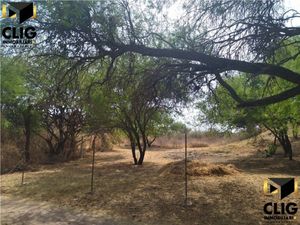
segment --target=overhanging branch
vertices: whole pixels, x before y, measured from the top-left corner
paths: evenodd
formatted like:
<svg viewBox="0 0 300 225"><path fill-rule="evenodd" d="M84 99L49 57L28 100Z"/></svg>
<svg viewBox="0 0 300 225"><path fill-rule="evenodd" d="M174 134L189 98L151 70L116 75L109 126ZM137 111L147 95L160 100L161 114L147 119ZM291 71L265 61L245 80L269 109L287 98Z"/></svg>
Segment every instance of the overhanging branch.
<svg viewBox="0 0 300 225"><path fill-rule="evenodd" d="M282 92L278 94L267 97L257 100L243 100L229 84L223 80L220 74L216 73L215 75L217 80L228 92L233 99L238 102L238 107L254 107L267 105L277 103L299 95L300 95L300 85L290 89Z"/></svg>
<svg viewBox="0 0 300 225"><path fill-rule="evenodd" d="M245 101L238 104L238 107L251 107L262 106L277 103L281 101L286 100L295 96L300 95L300 85L283 92L282 92L279 94L268 97L263 98L258 100L249 101Z"/></svg>
<svg viewBox="0 0 300 225"><path fill-rule="evenodd" d="M152 48L134 44L132 45L128 45L120 46L120 50L124 52L133 52L138 53L145 56L174 58L176 59L197 61L205 64L214 71L223 72L233 70L247 73L258 74L264 74L268 75L275 76L288 81L295 84L300 85L300 74L286 68L279 66L270 64L262 63L253 63L244 61L236 60L229 59L212 56L202 53L192 51L188 51L176 49L166 49Z"/></svg>

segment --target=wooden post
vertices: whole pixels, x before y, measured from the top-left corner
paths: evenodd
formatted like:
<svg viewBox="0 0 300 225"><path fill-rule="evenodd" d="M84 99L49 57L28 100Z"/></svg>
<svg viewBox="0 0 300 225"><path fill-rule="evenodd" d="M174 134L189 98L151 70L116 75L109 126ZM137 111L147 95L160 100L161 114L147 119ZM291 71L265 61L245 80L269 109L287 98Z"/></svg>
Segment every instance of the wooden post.
<svg viewBox="0 0 300 225"><path fill-rule="evenodd" d="M93 156L92 157L92 168L91 183L91 194L93 194L94 190L94 171L95 155L95 143L96 137L95 135L92 143Z"/></svg>
<svg viewBox="0 0 300 225"><path fill-rule="evenodd" d="M187 206L188 202L187 203L188 199L188 184L187 169L187 131L185 131L185 206Z"/></svg>

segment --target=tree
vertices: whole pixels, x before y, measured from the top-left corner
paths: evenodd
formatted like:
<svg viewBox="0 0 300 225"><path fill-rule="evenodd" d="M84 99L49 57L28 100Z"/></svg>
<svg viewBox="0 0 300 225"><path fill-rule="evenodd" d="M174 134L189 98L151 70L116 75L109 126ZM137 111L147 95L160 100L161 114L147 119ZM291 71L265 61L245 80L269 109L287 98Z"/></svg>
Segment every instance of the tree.
<svg viewBox="0 0 300 225"><path fill-rule="evenodd" d="M295 97L279 103L263 107L236 109L234 100L229 96L227 90L220 86L217 86L212 94L211 94L202 102L199 105L206 118L209 123L217 123L227 127L228 129L239 128L247 128L247 130L253 130L256 126L264 127L272 133L274 137L274 143L278 140L284 151L284 155L289 157L290 161L292 158L292 146L288 134L289 126L295 122L299 124L299 116L293 112L300 112L300 96ZM241 75L227 80L238 92L242 96L250 96L254 98L263 94L256 90L260 90L266 81L259 78L249 81L246 75ZM285 88L284 86L289 84L281 80L274 79L270 81L269 89L264 91L274 93L281 91L277 89Z"/></svg>
<svg viewBox="0 0 300 225"><path fill-rule="evenodd" d="M146 136L147 136L146 139L148 147L150 148L158 136L159 137L165 135L169 132L170 132L173 127L174 123L175 123L169 113L163 112L157 112L153 117L153 118L150 122L148 130Z"/></svg>
<svg viewBox="0 0 300 225"><path fill-rule="evenodd" d="M177 21L172 21L163 16L165 9L171 5L171 1L148 1L144 3L140 1L117 0L113 1L64 1L66 2L50 1L41 2L39 19L27 21L38 28L40 40L34 48L21 53L38 61L30 60L31 69L26 78L26 83L35 93L23 114L26 121L31 121L31 106L41 114L43 131L37 133L48 143L51 155L60 155L68 144L73 150L76 138L83 127L85 118L89 120L89 127L93 132L118 127L126 132L132 143L133 154L137 145L140 155L140 159L135 158L136 163L142 162L146 150L144 146L147 139L159 131L152 128L162 119L161 115L174 106L174 102L184 99L188 93L205 93L207 87L213 96L216 83L222 86L228 95L241 107L262 107L292 98L291 104L298 104L294 100L300 93L300 72L294 67L287 67L288 63L296 62L300 53L299 28L290 26L290 21L300 16L295 10L285 10L282 0L249 0L245 1L229 0L198 0L191 2L186 1L181 5L184 16ZM257 83L258 93L243 94L233 77L241 73L246 75L253 84ZM105 109L112 115L103 114L108 118L103 119L92 114L92 109L100 110ZM17 54L19 49L3 48L3 54ZM293 116L292 126L297 127L298 116ZM91 76L90 84L82 82L87 76ZM273 83L277 80L284 84L278 87ZM296 107L292 114L299 114ZM276 57L279 52L283 53L281 57ZM292 54L284 54L292 49ZM26 129L32 128L26 123ZM9 18L2 21L9 22ZM99 121L94 124L90 121ZM277 110L270 107L269 110Z"/></svg>
<svg viewBox="0 0 300 225"><path fill-rule="evenodd" d="M41 117L40 124L42 129L35 133L44 140L48 147L48 154L50 159L70 159L74 154L77 141L77 137L81 130L84 124L84 113L83 109L84 95L80 83L84 75L84 70L79 74L77 70L73 69L69 61L58 58L53 58L49 61L41 58L36 61L32 62L31 67L32 69L30 74L28 74L28 78L30 85L34 90L36 99L34 105L35 109L40 113Z"/></svg>
<svg viewBox="0 0 300 225"><path fill-rule="evenodd" d="M173 110L177 102L186 101L186 87L179 82L174 82L174 77L167 77L158 70L155 69L160 62L156 62L152 60L143 58L129 56L119 60L118 65L110 79L100 89L95 89L94 93L92 106L94 105L101 116L100 121L105 117L107 121L103 123L108 127L120 129L126 134L130 142L134 164L138 165L142 165L149 142L149 136L154 134L154 130L153 125L158 123L171 110ZM96 102L100 100L98 105ZM106 114L102 112L105 110Z"/></svg>
<svg viewBox="0 0 300 225"><path fill-rule="evenodd" d="M45 2L45 12L39 23L41 29L47 39L42 44L44 51L38 54L47 55L56 54L75 59L80 63L93 62L108 57L113 61L117 58L129 52L145 56L176 59L178 63L170 65L179 73L183 71L190 75L190 82L196 79L201 80L200 87L204 80L208 84L215 79L228 90L230 95L243 107L259 106L276 103L300 94L300 78L299 73L267 60L276 51L290 46L299 47L299 41L285 41L300 34L300 28L288 26L290 20L299 17L299 13L294 10L287 11L282 8L283 2L279 0L223 1L196 1L184 4L183 10L189 15L183 19L183 23L177 22L177 29L170 23L163 23L158 13L166 6L164 2L146 5L147 10L141 10L142 4L121 0L120 1L82 2ZM259 99L242 99L236 92L225 80L225 74L235 73L235 71L247 73L253 77L265 74L283 79L293 84L289 89L282 90L282 92ZM293 56L283 59L283 62L293 59L299 54L298 50ZM212 25L212 30L208 28Z"/></svg>
<svg viewBox="0 0 300 225"><path fill-rule="evenodd" d="M24 152L24 158L28 163L30 160L30 142L34 133L45 141L48 147L49 158L59 158L70 159L75 151L77 141L76 139L84 124L84 115L83 106L85 95L81 87L81 83L85 75L82 69L72 67L73 64L70 61L55 57L50 60L43 58L31 61L21 60L15 57L11 58L4 58L1 69L2 79L1 86L2 101L1 105L2 127L6 127L10 131L22 129L25 137ZM81 71L80 75L77 70Z"/></svg>
<svg viewBox="0 0 300 225"><path fill-rule="evenodd" d="M30 144L32 136L32 130L37 127L37 122L38 118L37 114L32 107L31 96L32 98L32 93L26 84L26 75L28 72L28 68L25 62L22 61L15 58L9 58L1 57L1 97L2 95L1 104L1 125L2 129L6 130L15 134L20 130L24 133L25 138L25 142L23 151L23 155L25 162L29 163L30 159Z"/></svg>
<svg viewBox="0 0 300 225"><path fill-rule="evenodd" d="M300 108L300 95L294 97L273 105L255 108L251 108L243 109L234 107L233 99L241 97L256 99L262 96L269 95L275 95L283 90L291 87L293 85L285 80L274 77L270 77L264 76L253 79L249 79L249 74L242 74L232 77L228 76L226 82L217 74L217 79L220 83L224 82L227 83L221 86L223 87L217 86L211 90L211 94L206 98L207 102L203 102L199 105L209 122L222 124L229 127L229 129L233 127L240 127L253 129L257 125L265 127L267 130L271 131L274 137L274 142L275 144L277 139L285 151L285 156L289 156L289 159L292 159L292 146L288 135L288 131L291 126L294 136L297 136L297 133L300 120L299 114ZM297 55L298 49L291 46L286 48L277 50L274 54L271 59L275 63L283 63L284 66L298 72L300 71L300 57ZM299 40L299 38L292 38L292 40L286 40L287 43ZM231 92L230 96L234 96L232 100L227 94ZM286 61L283 59L290 59L295 57L295 59Z"/></svg>

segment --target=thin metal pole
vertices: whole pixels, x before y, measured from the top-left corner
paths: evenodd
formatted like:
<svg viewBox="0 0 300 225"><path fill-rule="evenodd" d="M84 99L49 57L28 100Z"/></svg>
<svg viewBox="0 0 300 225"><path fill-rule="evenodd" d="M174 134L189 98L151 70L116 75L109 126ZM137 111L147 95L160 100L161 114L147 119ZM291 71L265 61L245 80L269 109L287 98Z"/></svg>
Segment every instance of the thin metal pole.
<svg viewBox="0 0 300 225"><path fill-rule="evenodd" d="M188 192L188 184L187 169L187 131L185 131L185 206L187 206Z"/></svg>
<svg viewBox="0 0 300 225"><path fill-rule="evenodd" d="M95 155L95 143L96 135L93 140L92 147L93 152L92 163L92 168L91 183L91 194L93 194L94 190L94 171Z"/></svg>
<svg viewBox="0 0 300 225"><path fill-rule="evenodd" d="M22 187L24 185L25 171L26 167L25 152L26 151L24 151L22 163L22 170L21 183Z"/></svg>

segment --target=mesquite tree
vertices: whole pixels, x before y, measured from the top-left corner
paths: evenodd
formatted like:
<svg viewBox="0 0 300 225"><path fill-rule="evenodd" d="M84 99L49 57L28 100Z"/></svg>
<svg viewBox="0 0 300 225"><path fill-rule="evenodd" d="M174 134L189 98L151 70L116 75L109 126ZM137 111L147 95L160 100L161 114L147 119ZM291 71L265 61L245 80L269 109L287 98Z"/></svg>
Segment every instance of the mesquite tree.
<svg viewBox="0 0 300 225"><path fill-rule="evenodd" d="M122 58L117 64L116 68L110 79L102 86L94 90L90 111L96 112L95 116L99 119L93 119L101 125L106 124L106 128L110 128L121 129L125 134L130 142L134 164L140 165L143 163L146 151L148 147L149 135L153 130L153 126L154 122L158 122L167 113L174 110L178 102L186 102L188 99L187 85L183 82L174 81L174 76L168 71L162 72L161 68L156 65L161 63L150 59L137 58L130 56Z"/></svg>
<svg viewBox="0 0 300 225"><path fill-rule="evenodd" d="M79 73L71 67L69 61L58 58L53 58L50 62L46 59L40 59L32 63L32 68L31 72L28 76L28 78L32 87L35 91L36 100L35 107L40 114L41 120L40 122L41 128L36 134L44 140L48 147L48 153L50 158L55 160L60 159L70 159L73 155L76 149L77 138L84 124L84 114L83 105L84 101L82 92L81 81L84 72Z"/></svg>
<svg viewBox="0 0 300 225"><path fill-rule="evenodd" d="M275 51L283 50L290 46L299 47L299 40L291 39L300 34L300 27L292 27L290 21L300 16L296 10L285 10L283 0L261 0L239 1L235 0L223 1L189 1L182 4L183 17L177 21L167 20L161 13L173 3L166 1L155 1L150 4L145 4L124 0L117 1L59 2L48 2L42 3L43 13L38 21L39 29L45 37L45 41L41 42L37 55L58 55L71 58L77 61L77 64L91 63L108 58L113 62L119 57L127 53L139 54L152 57L177 59L177 61L173 68L179 72L184 71L191 75L191 79L206 79L208 86L212 80L217 80L223 86L239 105L245 107L267 105L287 99L300 94L300 76L298 72L284 67L282 63L293 59L299 54L299 50L293 55L283 58L279 63L270 60ZM254 99L241 98L234 89L226 81L226 74L236 74L236 71L250 74L252 78L259 76L266 75L280 78L292 84L289 88L275 94Z"/></svg>
<svg viewBox="0 0 300 225"><path fill-rule="evenodd" d="M238 128L247 128L247 130L253 130L250 128L263 127L272 133L274 140L274 145L277 139L284 151L284 156L289 157L290 161L293 156L292 147L288 133L290 127L295 121L300 122L299 118L300 104L300 96L295 97L285 101L275 104L263 107L249 108L236 108L234 102L226 92L226 90L220 86L218 86L211 92L214 94L208 94L204 101L199 102L199 107L202 111L204 116L203 115L205 121L213 124L218 124L229 129ZM235 77L227 81L236 89L241 96L251 96L254 98L263 94L264 93L257 92L266 81L263 81L259 79L249 81L245 75L240 75L242 76ZM288 84L281 80L272 80L268 90L265 91L274 93ZM242 88L245 86L249 87L246 89Z"/></svg>
<svg viewBox="0 0 300 225"><path fill-rule="evenodd" d="M1 61L1 126L2 130L1 135L5 134L9 134L9 138L17 139L18 133L24 134L24 143L21 144L25 148L21 148L21 152L26 163L29 163L31 158L30 155L30 146L32 135L32 131L38 127L38 118L37 113L33 106L34 102L33 94L33 90L30 89L30 86L26 85L26 75L28 72L28 68L24 60L17 60L14 58L6 58L2 57ZM4 138L2 137L2 141L8 141Z"/></svg>

